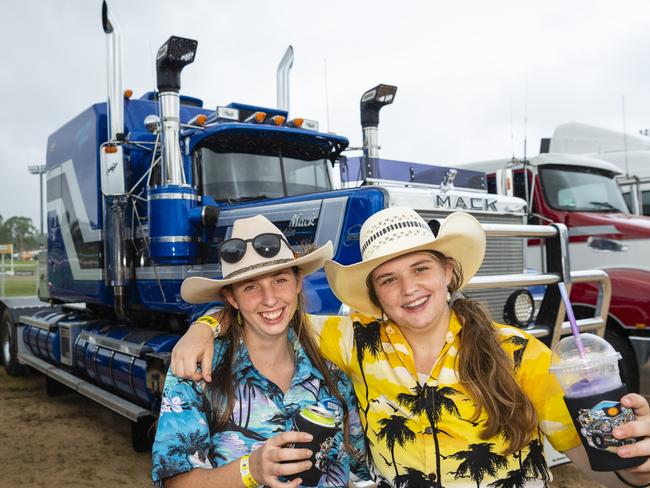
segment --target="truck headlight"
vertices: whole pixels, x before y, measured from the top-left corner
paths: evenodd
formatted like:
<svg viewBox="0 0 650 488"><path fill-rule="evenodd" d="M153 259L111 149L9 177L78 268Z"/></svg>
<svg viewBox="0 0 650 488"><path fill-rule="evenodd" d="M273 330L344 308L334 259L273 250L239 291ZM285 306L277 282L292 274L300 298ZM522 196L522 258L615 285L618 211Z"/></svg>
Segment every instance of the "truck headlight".
<svg viewBox="0 0 650 488"><path fill-rule="evenodd" d="M503 312L503 319L506 324L514 325L521 328L525 327L533 320L534 306L534 302L531 293L526 289L520 289L511 294L507 300Z"/></svg>

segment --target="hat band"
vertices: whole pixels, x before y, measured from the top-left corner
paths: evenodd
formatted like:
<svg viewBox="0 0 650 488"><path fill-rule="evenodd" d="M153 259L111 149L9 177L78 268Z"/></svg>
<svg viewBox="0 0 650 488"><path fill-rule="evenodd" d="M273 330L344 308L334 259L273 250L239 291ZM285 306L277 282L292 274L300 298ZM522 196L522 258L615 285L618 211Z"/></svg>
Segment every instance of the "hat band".
<svg viewBox="0 0 650 488"><path fill-rule="evenodd" d="M282 264L294 261L294 258L285 258L281 259L278 259L255 264L233 271L223 278L225 279L229 279L235 276L239 275L248 271L278 264Z"/></svg>
<svg viewBox="0 0 650 488"><path fill-rule="evenodd" d="M380 237L384 235L388 232L405 228L420 228L425 229L431 232L430 228L425 222L418 220L411 220L409 221L399 222L383 226L376 232L368 237L363 244L361 249L362 255L370 244Z"/></svg>

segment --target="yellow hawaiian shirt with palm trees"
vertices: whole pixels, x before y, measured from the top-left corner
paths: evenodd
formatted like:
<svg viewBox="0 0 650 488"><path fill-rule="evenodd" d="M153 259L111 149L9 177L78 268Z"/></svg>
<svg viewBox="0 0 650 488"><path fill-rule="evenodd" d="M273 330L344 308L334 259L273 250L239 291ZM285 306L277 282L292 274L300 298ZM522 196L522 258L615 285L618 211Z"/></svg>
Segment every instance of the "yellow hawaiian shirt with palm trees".
<svg viewBox="0 0 650 488"><path fill-rule="evenodd" d="M399 329L391 322L383 322L358 314L349 317L331 316L309 316L319 339L322 355L337 365L351 377L359 405L359 411L368 442L371 470L377 479L378 486L415 487L484 487L497 488L531 486L544 486L552 478L543 454L543 440L545 435L557 450L564 451L579 445L580 440L565 406L560 386L549 371L551 351L537 339L514 327L496 325L503 347L512 359L516 378L537 409L539 426L527 448L508 456L504 455L506 441L501 435L486 440L479 438L485 418L484 412L473 422L474 404L459 381L454 366L460 342L461 324L453 312L445 344L425 384L419 383L411 348Z"/></svg>

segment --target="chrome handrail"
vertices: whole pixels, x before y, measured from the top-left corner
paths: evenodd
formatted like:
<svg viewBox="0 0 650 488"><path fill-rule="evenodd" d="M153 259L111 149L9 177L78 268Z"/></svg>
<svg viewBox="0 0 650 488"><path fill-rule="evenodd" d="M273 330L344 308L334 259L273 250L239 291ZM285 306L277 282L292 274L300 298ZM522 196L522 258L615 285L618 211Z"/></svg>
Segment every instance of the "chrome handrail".
<svg viewBox="0 0 650 488"><path fill-rule="evenodd" d="M581 332L594 332L601 336L604 334L611 300L611 282L606 272L602 270L584 270L571 272L568 256L568 234L566 226L560 224L548 225L482 224L487 237L505 237L543 239L547 240L546 247L549 248L549 239L555 239L550 257L547 250L547 273L529 273L474 276L465 286L466 290L479 290L493 288L526 287L540 285L547 285L547 295L551 287L555 288L560 281L564 281L569 291L573 283L594 283L598 288L598 297L593 317L577 319L577 325ZM570 322L564 320L566 311L558 293L555 299L549 298L552 314L552 324L545 326L533 325L522 330L538 338L546 338L550 336L550 346L553 347L561 337L571 332Z"/></svg>

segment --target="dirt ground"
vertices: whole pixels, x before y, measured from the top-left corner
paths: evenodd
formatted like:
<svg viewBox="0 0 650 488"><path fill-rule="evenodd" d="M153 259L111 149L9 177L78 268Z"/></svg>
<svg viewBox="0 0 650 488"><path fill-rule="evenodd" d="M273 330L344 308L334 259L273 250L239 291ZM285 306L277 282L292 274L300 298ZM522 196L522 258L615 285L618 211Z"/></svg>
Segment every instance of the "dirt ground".
<svg viewBox="0 0 650 488"><path fill-rule="evenodd" d="M150 454L137 454L131 449L130 426L127 420L81 396L72 394L51 398L46 395L44 377L38 374L23 378L10 378L0 367L0 485L4 488L46 487L50 488L75 487L99 488L128 487L151 487L150 474ZM602 486L586 479L570 465L553 468L555 481L550 485L554 488L585 488Z"/></svg>

